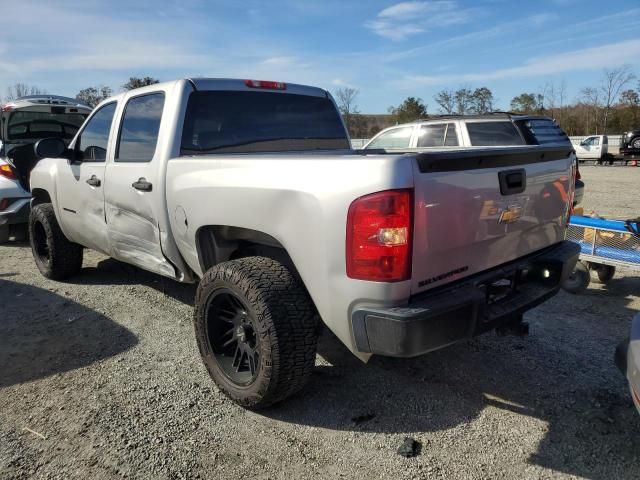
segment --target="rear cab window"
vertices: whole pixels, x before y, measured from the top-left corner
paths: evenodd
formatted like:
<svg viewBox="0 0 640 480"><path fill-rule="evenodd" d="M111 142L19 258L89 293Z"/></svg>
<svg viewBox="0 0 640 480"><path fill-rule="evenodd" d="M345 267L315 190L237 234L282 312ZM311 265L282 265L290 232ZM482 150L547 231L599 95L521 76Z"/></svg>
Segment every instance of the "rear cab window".
<svg viewBox="0 0 640 480"><path fill-rule="evenodd" d="M510 146L525 145L526 143L514 125L511 121L477 121L479 122L467 121L466 126L471 146Z"/></svg>
<svg viewBox="0 0 640 480"><path fill-rule="evenodd" d="M326 97L285 93L242 91L195 91L190 94L185 115L181 145L181 155L191 155L213 153L242 153L349 149L350 145L341 119L332 101Z"/></svg>

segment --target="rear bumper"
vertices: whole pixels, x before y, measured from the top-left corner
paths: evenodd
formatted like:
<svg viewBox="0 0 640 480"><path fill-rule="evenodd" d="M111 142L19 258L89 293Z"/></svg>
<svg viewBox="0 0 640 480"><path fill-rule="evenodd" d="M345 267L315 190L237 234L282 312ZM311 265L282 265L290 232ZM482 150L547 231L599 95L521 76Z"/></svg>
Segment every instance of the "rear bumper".
<svg viewBox="0 0 640 480"><path fill-rule="evenodd" d="M615 362L618 367L626 378L629 384L630 392L636 408L640 413L640 314L637 314L632 321L631 325L630 336L624 341L617 346L615 353Z"/></svg>
<svg viewBox="0 0 640 480"><path fill-rule="evenodd" d="M22 198L12 203L6 210L0 211L0 226L5 225L24 223L28 221L30 209L30 203L31 197Z"/></svg>
<svg viewBox="0 0 640 480"><path fill-rule="evenodd" d="M577 262L580 249L578 245L572 242L564 241L540 252L435 290L411 298L407 306L384 308L367 308L354 310L351 319L357 349L362 352L387 356L406 357L417 356L449 345L518 319L525 312L555 295L560 287L560 282L570 274Z"/></svg>

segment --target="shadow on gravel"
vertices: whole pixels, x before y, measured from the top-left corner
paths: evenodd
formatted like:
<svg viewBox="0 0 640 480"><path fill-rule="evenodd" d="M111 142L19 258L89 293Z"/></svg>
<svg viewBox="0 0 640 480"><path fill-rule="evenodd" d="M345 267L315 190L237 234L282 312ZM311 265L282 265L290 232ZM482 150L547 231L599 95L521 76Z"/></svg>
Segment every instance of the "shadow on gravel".
<svg viewBox="0 0 640 480"><path fill-rule="evenodd" d="M0 388L33 380L83 367L125 351L137 344L137 339L130 331L97 312L49 291L28 285L0 279Z"/></svg>
<svg viewBox="0 0 640 480"><path fill-rule="evenodd" d="M67 283L81 285L142 285L150 287L184 304L193 306L197 285L182 283L169 279L160 275L148 272L135 266L118 261L111 258L107 258L99 262L96 267L84 267L79 274L65 281Z"/></svg>
<svg viewBox="0 0 640 480"><path fill-rule="evenodd" d="M309 385L302 394L263 414L278 420L330 429L392 433L425 433L444 430L477 420L483 410L491 407L542 420L548 425L536 453L529 458L530 463L566 473L592 479L640 478L640 465L637 461L640 443L637 433L640 421L629 396L624 379L612 362L615 344L628 334L629 322L636 310L629 308L623 292L640 292L640 279L627 277L610 285L617 290L616 297L601 291L583 298L561 294L545 306L529 314L528 318L535 321L531 337L521 339L512 337L500 338L491 333L415 359L372 358L368 365L361 364L332 334L325 331L319 345L319 355L331 365L318 365ZM519 451L518 439L527 433L525 423L515 431L503 430L486 435L489 445L478 445L478 449ZM615 317L597 312L606 297L607 311L616 311ZM573 308L579 304L592 315L589 319ZM485 428L491 428L492 422L484 422ZM531 433L539 437L540 430Z"/></svg>

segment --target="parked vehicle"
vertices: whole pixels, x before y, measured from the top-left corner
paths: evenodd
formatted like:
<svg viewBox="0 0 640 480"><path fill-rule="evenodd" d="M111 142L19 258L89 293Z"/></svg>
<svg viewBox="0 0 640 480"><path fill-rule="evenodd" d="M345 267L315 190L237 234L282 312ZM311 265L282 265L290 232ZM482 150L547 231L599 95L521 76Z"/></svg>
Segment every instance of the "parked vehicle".
<svg viewBox="0 0 640 480"><path fill-rule="evenodd" d="M552 296L576 263L579 246L563 240L573 193L575 171L572 148L562 145L403 154L351 150L346 130L330 93L318 88L278 82L198 78L157 84L126 92L100 103L67 149L60 139L40 140L35 150L42 159L31 173L33 203L30 219L30 240L36 265L45 277L62 280L80 271L84 246L181 282L198 282L194 318L196 338L204 364L221 390L241 405L257 409L278 402L301 389L314 368L319 319L356 355L365 362L374 354L404 357L416 356L496 328L503 332L525 333L522 313Z"/></svg>
<svg viewBox="0 0 640 480"><path fill-rule="evenodd" d="M390 151L405 151L431 149L445 149L458 150L462 148L493 147L508 147L530 145L565 145L573 148L569 138L553 119L544 116L518 115L500 112L482 115L444 115L387 128L380 132L364 145L363 149L384 149ZM576 160L577 171L574 200L574 206L580 204L584 195L584 183L581 179L578 164Z"/></svg>
<svg viewBox="0 0 640 480"><path fill-rule="evenodd" d="M624 133L621 138L620 149L620 153L623 157L624 163L626 164L633 161L637 164L638 160L640 160L640 129L636 129Z"/></svg>
<svg viewBox="0 0 640 480"><path fill-rule="evenodd" d="M608 146L608 139L607 135L593 135L586 138L577 144L574 145L576 151L576 155L579 161L592 160L599 164L605 162L613 163L613 157L609 155Z"/></svg>
<svg viewBox="0 0 640 480"><path fill-rule="evenodd" d="M71 98L49 95L33 95L19 98L2 106L0 110L0 140L2 144L0 151L0 242L5 241L13 234L14 226L25 225L28 220L30 200L29 185L30 173L37 160L33 148L37 140L49 137L57 137L68 143L91 111L90 107Z"/></svg>
<svg viewBox="0 0 640 480"><path fill-rule="evenodd" d="M628 383L632 399L637 410L640 414L640 314L637 314L631 322L630 335L631 336L617 346L615 354L615 361L618 367L625 377Z"/></svg>

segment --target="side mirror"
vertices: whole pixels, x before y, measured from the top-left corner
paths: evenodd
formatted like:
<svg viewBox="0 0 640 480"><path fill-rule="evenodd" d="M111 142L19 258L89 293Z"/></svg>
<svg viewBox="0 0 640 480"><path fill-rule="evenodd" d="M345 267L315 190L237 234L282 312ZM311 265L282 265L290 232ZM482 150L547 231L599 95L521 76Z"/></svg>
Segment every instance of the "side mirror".
<svg viewBox="0 0 640 480"><path fill-rule="evenodd" d="M54 158L61 157L66 150L66 146L63 140L56 137L52 137L39 140L34 146L34 150L36 157L40 159L47 158Z"/></svg>

